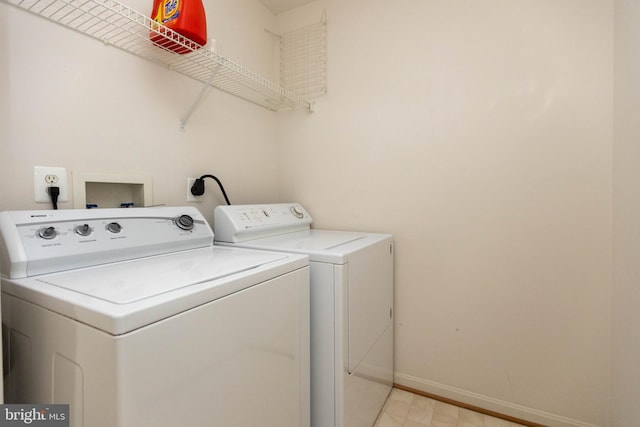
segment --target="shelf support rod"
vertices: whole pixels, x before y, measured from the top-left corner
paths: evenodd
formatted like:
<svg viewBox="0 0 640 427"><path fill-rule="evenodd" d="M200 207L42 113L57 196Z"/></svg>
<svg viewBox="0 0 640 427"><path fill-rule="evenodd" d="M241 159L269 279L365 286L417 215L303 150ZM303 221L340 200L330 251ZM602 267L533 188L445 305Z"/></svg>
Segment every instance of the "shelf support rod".
<svg viewBox="0 0 640 427"><path fill-rule="evenodd" d="M180 131L185 132L186 130L186 124L192 114L197 106L200 102L206 91L207 91L216 75L217 75L218 71L222 64L218 63L210 76L202 88L200 92L185 115L183 117L180 122Z"/></svg>

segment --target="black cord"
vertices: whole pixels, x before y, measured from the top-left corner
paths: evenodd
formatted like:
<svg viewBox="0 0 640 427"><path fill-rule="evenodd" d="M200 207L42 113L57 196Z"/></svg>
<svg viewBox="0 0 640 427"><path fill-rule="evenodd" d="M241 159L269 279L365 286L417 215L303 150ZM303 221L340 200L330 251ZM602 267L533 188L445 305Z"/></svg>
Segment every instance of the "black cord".
<svg viewBox="0 0 640 427"><path fill-rule="evenodd" d="M57 203L60 192L60 188L56 186L51 186L53 187L48 187L48 192L50 196L52 204L53 209L55 210L59 209L57 207Z"/></svg>
<svg viewBox="0 0 640 427"><path fill-rule="evenodd" d="M210 178L216 181L226 201L227 205L232 205L221 182L218 178L213 175L207 174L196 179L194 183L191 188L191 193L195 196L200 196L204 194L204 178Z"/></svg>

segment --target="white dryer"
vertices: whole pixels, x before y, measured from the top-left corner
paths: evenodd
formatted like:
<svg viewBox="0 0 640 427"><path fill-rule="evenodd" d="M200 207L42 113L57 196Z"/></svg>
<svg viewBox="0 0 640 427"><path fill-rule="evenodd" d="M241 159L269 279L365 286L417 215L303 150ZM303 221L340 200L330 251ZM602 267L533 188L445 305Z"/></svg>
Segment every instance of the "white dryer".
<svg viewBox="0 0 640 427"><path fill-rule="evenodd" d="M213 246L213 232L197 209L190 207L157 207L133 209L18 211L0 213L0 257L2 277L2 318L9 371L5 387L6 403L69 404L71 427L215 426L226 427L268 426L273 427L309 426L309 269L307 256Z"/></svg>
<svg viewBox="0 0 640 427"><path fill-rule="evenodd" d="M218 206L214 212L215 244L310 255L311 272L311 427L372 427L392 387L393 381L393 246L392 235L311 229L312 218L300 204L270 204Z"/></svg>

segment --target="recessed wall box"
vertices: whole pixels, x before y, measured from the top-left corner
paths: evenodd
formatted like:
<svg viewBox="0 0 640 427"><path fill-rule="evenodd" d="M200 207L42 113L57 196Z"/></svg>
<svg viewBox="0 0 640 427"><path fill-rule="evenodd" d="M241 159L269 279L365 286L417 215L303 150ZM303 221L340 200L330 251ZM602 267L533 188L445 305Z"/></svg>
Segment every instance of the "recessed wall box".
<svg viewBox="0 0 640 427"><path fill-rule="evenodd" d="M87 204L95 205L99 208L116 208L124 204L134 207L152 206L152 177L148 176L143 176L112 174L73 173L73 180L74 208L86 208Z"/></svg>

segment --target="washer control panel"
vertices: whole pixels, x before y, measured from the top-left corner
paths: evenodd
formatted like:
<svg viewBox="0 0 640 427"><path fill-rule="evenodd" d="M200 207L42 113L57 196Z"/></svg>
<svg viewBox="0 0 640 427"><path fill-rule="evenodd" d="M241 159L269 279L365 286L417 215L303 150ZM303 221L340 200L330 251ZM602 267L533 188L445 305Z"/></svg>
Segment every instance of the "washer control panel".
<svg viewBox="0 0 640 427"><path fill-rule="evenodd" d="M285 203L283 204L248 205L238 205L218 206L214 211L215 240L222 242L239 242L297 231L310 229L312 218L300 204L294 203Z"/></svg>
<svg viewBox="0 0 640 427"><path fill-rule="evenodd" d="M4 277L13 278L26 277L74 268L78 268L208 246L213 245L213 232L201 213L194 207L152 207L150 208L70 210L22 211L0 212L0 271Z"/></svg>

